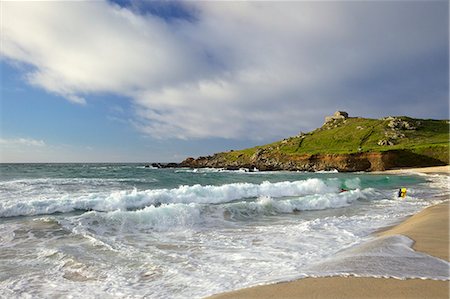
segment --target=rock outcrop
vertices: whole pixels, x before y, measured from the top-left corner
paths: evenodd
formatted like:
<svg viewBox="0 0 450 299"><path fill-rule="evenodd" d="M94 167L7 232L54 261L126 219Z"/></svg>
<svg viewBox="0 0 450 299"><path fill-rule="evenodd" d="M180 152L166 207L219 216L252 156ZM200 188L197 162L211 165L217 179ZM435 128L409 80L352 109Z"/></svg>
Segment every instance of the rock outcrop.
<svg viewBox="0 0 450 299"><path fill-rule="evenodd" d="M394 130L415 130L417 129L415 125L410 122L406 121L401 118L394 117L390 116L390 117L385 118L385 120L389 120L388 127Z"/></svg>
<svg viewBox="0 0 450 299"><path fill-rule="evenodd" d="M413 123L412 121L405 120L401 118L389 116L383 119L388 121L387 128L384 133L386 138L378 141L378 145L383 146L392 146L396 144L398 140L407 137L402 131L412 131L417 130L417 127L420 126L420 122Z"/></svg>
<svg viewBox="0 0 450 299"><path fill-rule="evenodd" d="M207 157L199 157L198 159L188 158L179 164L180 167L201 168L221 168L229 170L236 170L244 168L250 170L257 169L261 171L274 171L278 170L297 171L324 171L337 170L341 172L372 171L380 171L400 167L418 167L434 165L445 165L441 161L415 154L411 151L399 150L393 150L391 151L362 153L346 154L328 154L306 155L289 156L285 155L272 156L260 151L258 155L253 155L251 159L231 162L226 160L219 154Z"/></svg>

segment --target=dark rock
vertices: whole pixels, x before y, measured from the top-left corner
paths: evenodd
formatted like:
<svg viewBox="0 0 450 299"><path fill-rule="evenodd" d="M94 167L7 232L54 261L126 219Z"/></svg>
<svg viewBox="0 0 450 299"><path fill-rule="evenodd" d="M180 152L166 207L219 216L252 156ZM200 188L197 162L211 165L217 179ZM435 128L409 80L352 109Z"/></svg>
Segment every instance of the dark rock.
<svg viewBox="0 0 450 299"><path fill-rule="evenodd" d="M175 163L171 162L173 163L152 163L151 166L157 168L175 168L180 167L181 164Z"/></svg>

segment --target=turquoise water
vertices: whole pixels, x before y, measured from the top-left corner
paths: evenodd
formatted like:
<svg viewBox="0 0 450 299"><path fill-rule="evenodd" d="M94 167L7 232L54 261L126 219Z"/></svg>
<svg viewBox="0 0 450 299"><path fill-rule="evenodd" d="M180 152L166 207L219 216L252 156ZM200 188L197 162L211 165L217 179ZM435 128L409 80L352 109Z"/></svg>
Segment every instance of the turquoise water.
<svg viewBox="0 0 450 299"><path fill-rule="evenodd" d="M429 205L439 202L448 195L448 178L443 176L399 175L356 173L247 172L210 169L158 169L146 168L141 164L1 164L0 170L0 296L30 296L34 297L87 296L174 298L196 298L236 288L306 276L318 276L331 272L330 268L318 266L343 250L370 240L374 231L397 222ZM443 279L439 275L415 273L414 269L397 273L382 267L366 269L364 275L424 277ZM397 199L397 189L405 186L409 191L406 199ZM334 273L344 273L339 269L333 268Z"/></svg>
<svg viewBox="0 0 450 299"><path fill-rule="evenodd" d="M337 177L335 172L314 173L296 172L254 172L232 171L209 169L161 169L147 168L142 164L0 164L0 181L22 180L29 179L76 179L80 178L93 179L116 180L123 183L124 187L135 187L143 190L148 187L165 188L174 188L184 184L191 185L195 184L208 185L217 185L241 182L259 183L264 181L277 182L287 180L295 180L309 178L330 178ZM410 185L423 182L424 178L416 176L399 176L377 175L358 173L357 177L362 179L363 187L397 188L398 184ZM354 178L355 174L341 173L337 176L341 179Z"/></svg>

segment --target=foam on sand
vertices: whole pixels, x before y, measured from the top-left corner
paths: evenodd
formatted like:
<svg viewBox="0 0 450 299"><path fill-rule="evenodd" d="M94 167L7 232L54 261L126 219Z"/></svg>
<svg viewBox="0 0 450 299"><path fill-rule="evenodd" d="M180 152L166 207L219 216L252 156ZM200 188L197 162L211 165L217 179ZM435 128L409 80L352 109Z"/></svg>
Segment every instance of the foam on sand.
<svg viewBox="0 0 450 299"><path fill-rule="evenodd" d="M404 279L409 279L413 278L439 280L449 280L450 263L444 260L436 258L424 253L414 251L411 247L414 241L405 236L399 235L394 235L379 238L356 247L339 253L330 259L310 267L305 273L310 277L342 276L373 277L378 277Z"/></svg>

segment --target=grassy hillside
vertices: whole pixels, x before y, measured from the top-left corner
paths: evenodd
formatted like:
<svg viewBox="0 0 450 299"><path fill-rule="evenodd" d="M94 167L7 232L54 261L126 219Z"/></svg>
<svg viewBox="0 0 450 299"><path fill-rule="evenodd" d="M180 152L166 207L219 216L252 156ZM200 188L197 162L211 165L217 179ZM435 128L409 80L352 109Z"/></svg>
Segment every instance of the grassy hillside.
<svg viewBox="0 0 450 299"><path fill-rule="evenodd" d="M222 158L230 162L250 159L255 153L263 151L276 156L290 156L322 154L346 154L370 152L379 152L395 150L402 150L417 155L433 158L448 164L449 160L449 122L445 120L417 119L402 116L380 119L355 118L337 119L325 123L322 127L310 132L265 145L247 149L217 154Z"/></svg>

